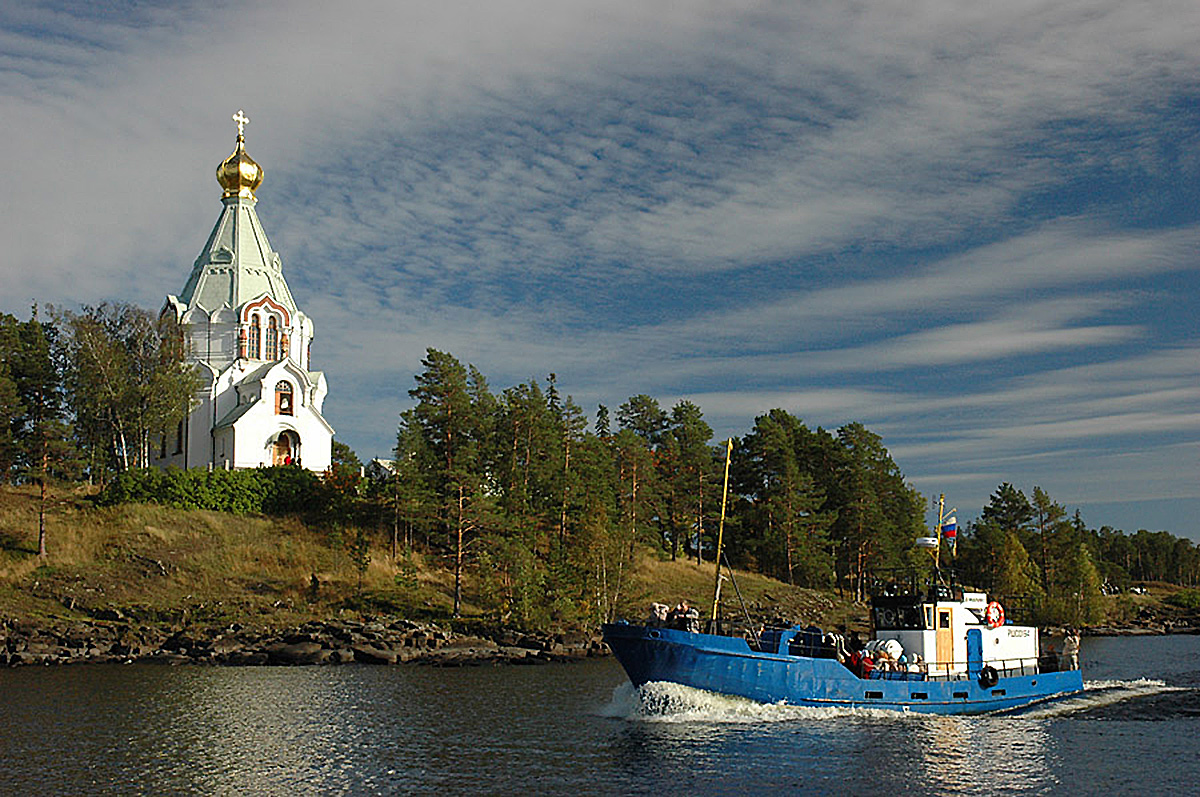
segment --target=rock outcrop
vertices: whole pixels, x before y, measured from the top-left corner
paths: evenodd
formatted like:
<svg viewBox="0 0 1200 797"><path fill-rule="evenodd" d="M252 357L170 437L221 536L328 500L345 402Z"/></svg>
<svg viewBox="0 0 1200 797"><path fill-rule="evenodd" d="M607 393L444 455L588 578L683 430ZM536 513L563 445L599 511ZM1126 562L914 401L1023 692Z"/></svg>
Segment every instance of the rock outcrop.
<svg viewBox="0 0 1200 797"><path fill-rule="evenodd" d="M272 665L298 666L359 663L381 665L412 663L446 667L491 664L522 664L569 661L608 654L599 636L581 633L563 634L527 634L503 629L491 635L463 635L432 625L403 620L385 621L320 620L280 632L253 631L234 625L223 628L167 628L133 623L122 617L107 619L94 619L57 626L35 624L17 619L0 622L0 666L51 665L115 662L146 662L167 664Z"/></svg>

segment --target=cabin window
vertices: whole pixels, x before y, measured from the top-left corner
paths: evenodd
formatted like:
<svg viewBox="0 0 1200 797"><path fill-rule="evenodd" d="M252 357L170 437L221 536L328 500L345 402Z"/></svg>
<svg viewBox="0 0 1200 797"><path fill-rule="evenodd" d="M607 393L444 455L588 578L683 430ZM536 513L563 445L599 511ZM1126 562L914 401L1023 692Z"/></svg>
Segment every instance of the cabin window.
<svg viewBox="0 0 1200 797"><path fill-rule="evenodd" d="M951 612L948 610L938 611L938 629L951 629Z"/></svg>
<svg viewBox="0 0 1200 797"><path fill-rule="evenodd" d="M910 605L886 605L884 606L876 606L874 610L874 622L876 629L885 630L923 630L922 616L919 607Z"/></svg>
<svg viewBox="0 0 1200 797"><path fill-rule="evenodd" d="M883 695L882 691L868 691L864 693L866 699L882 699Z"/></svg>
<svg viewBox="0 0 1200 797"><path fill-rule="evenodd" d="M266 360L273 361L279 359L279 333L277 320L273 315L268 318L266 333Z"/></svg>
<svg viewBox="0 0 1200 797"><path fill-rule="evenodd" d="M261 359L261 329L258 317L254 316L251 321L249 335L249 357L253 359Z"/></svg>
<svg viewBox="0 0 1200 797"><path fill-rule="evenodd" d="M285 415L293 415L293 393L291 383L285 380L282 380L276 384L276 414Z"/></svg>

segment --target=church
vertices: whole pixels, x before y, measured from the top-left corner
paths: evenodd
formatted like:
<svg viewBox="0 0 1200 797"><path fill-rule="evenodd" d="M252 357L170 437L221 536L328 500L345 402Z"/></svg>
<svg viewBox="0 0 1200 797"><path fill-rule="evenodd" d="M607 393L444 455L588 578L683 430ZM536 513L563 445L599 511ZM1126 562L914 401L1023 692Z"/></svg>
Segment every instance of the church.
<svg viewBox="0 0 1200 797"><path fill-rule="evenodd" d="M255 192L263 181L264 171L245 151L244 125L250 121L240 110L233 118L239 128L234 152L217 167L216 176L222 191L222 211L179 296L168 295L162 313L172 315L180 326L188 359L195 365L204 383L192 412L173 434L164 436L153 465L225 469L296 464L315 472L330 468L333 430L320 412L328 389L323 372L311 370L310 352L315 326L297 306L284 279L280 256L271 247L257 215Z"/></svg>

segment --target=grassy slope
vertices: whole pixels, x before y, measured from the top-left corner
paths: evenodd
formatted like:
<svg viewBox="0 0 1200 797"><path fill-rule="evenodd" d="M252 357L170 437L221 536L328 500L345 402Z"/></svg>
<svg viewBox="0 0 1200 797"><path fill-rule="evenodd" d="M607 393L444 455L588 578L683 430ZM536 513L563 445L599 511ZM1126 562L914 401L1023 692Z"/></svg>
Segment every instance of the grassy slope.
<svg viewBox="0 0 1200 797"><path fill-rule="evenodd" d="M294 519L243 517L203 511L182 511L148 504L96 509L80 492L53 492L48 514L48 558L43 562L36 557L37 495L33 488L0 487L0 619L64 620L112 608L141 621L219 625L237 622L250 627L285 627L338 615L354 617L359 611L436 621L449 619L452 603L453 575L438 563L415 554L411 564L392 562L383 531L372 535L371 560L359 599L358 574L344 548L327 530L311 528ZM814 623L826 628L864 627L866 609L828 593L791 587L760 575L738 572L737 582L755 620ZM630 584L623 590L622 615L641 618L652 600L672 604L685 599L707 616L711 610L713 565L669 560L647 549L639 559ZM1187 614L1161 602L1174 588L1110 599L1113 622L1131 622L1145 608L1161 619ZM723 583L723 615L741 617L741 607L732 583ZM479 608L470 604L474 584L466 583L464 615L479 616ZM314 599L310 585L314 573L321 584Z"/></svg>
<svg viewBox="0 0 1200 797"><path fill-rule="evenodd" d="M0 487L0 614L39 620L67 615L72 605L79 610L117 608L148 620L195 620L280 625L326 616L356 592L358 574L346 554L333 545L328 533L310 529L297 520L235 516L203 511L182 511L151 505L129 505L97 509L79 493L56 493L48 518L48 557L43 563L36 556L37 501L33 489ZM366 588L394 585L396 572L377 550L363 582ZM430 589L418 586L403 590L406 597L423 605L427 599L435 606L441 592L434 583ZM321 583L315 601L311 595L311 578L315 574Z"/></svg>
<svg viewBox="0 0 1200 797"><path fill-rule="evenodd" d="M113 608L138 620L281 627L364 609L433 621L450 617L453 574L417 554L410 566L391 562L384 533L373 535L371 563L363 579L363 593L370 601L356 601L358 575L351 560L329 531L311 528L294 519L243 517L203 511L181 511L150 504L96 509L81 492L55 491L48 512L48 558L43 562L36 557L37 493L30 487L0 487L0 617L45 621L67 619ZM652 600L674 603L685 599L706 614L711 610L712 564L664 560L647 551L640 559L623 599L624 614L639 618ZM756 617L772 615L828 625L862 620L862 609L822 593L794 588L754 574L738 573L738 585ZM724 613L741 613L732 584L724 583ZM315 600L310 589L314 573L320 584ZM469 602L464 608L467 615L479 613Z"/></svg>

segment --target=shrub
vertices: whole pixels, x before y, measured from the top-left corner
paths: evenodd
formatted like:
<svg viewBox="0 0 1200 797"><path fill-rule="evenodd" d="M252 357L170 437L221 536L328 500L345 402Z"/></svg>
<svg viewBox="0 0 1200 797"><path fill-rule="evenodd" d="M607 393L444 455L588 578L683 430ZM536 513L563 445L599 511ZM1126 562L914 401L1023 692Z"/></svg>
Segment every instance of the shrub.
<svg viewBox="0 0 1200 797"><path fill-rule="evenodd" d="M1200 589L1187 589L1165 597L1163 601L1187 610L1193 610L1200 609Z"/></svg>
<svg viewBox="0 0 1200 797"><path fill-rule="evenodd" d="M96 501L103 506L111 506L123 503L155 503L181 509L203 509L242 515L256 513L279 515L293 514L312 515L325 509L330 503L329 490L319 477L299 467L286 466L249 470L209 470L202 468L162 470L151 468L123 472L111 481Z"/></svg>

